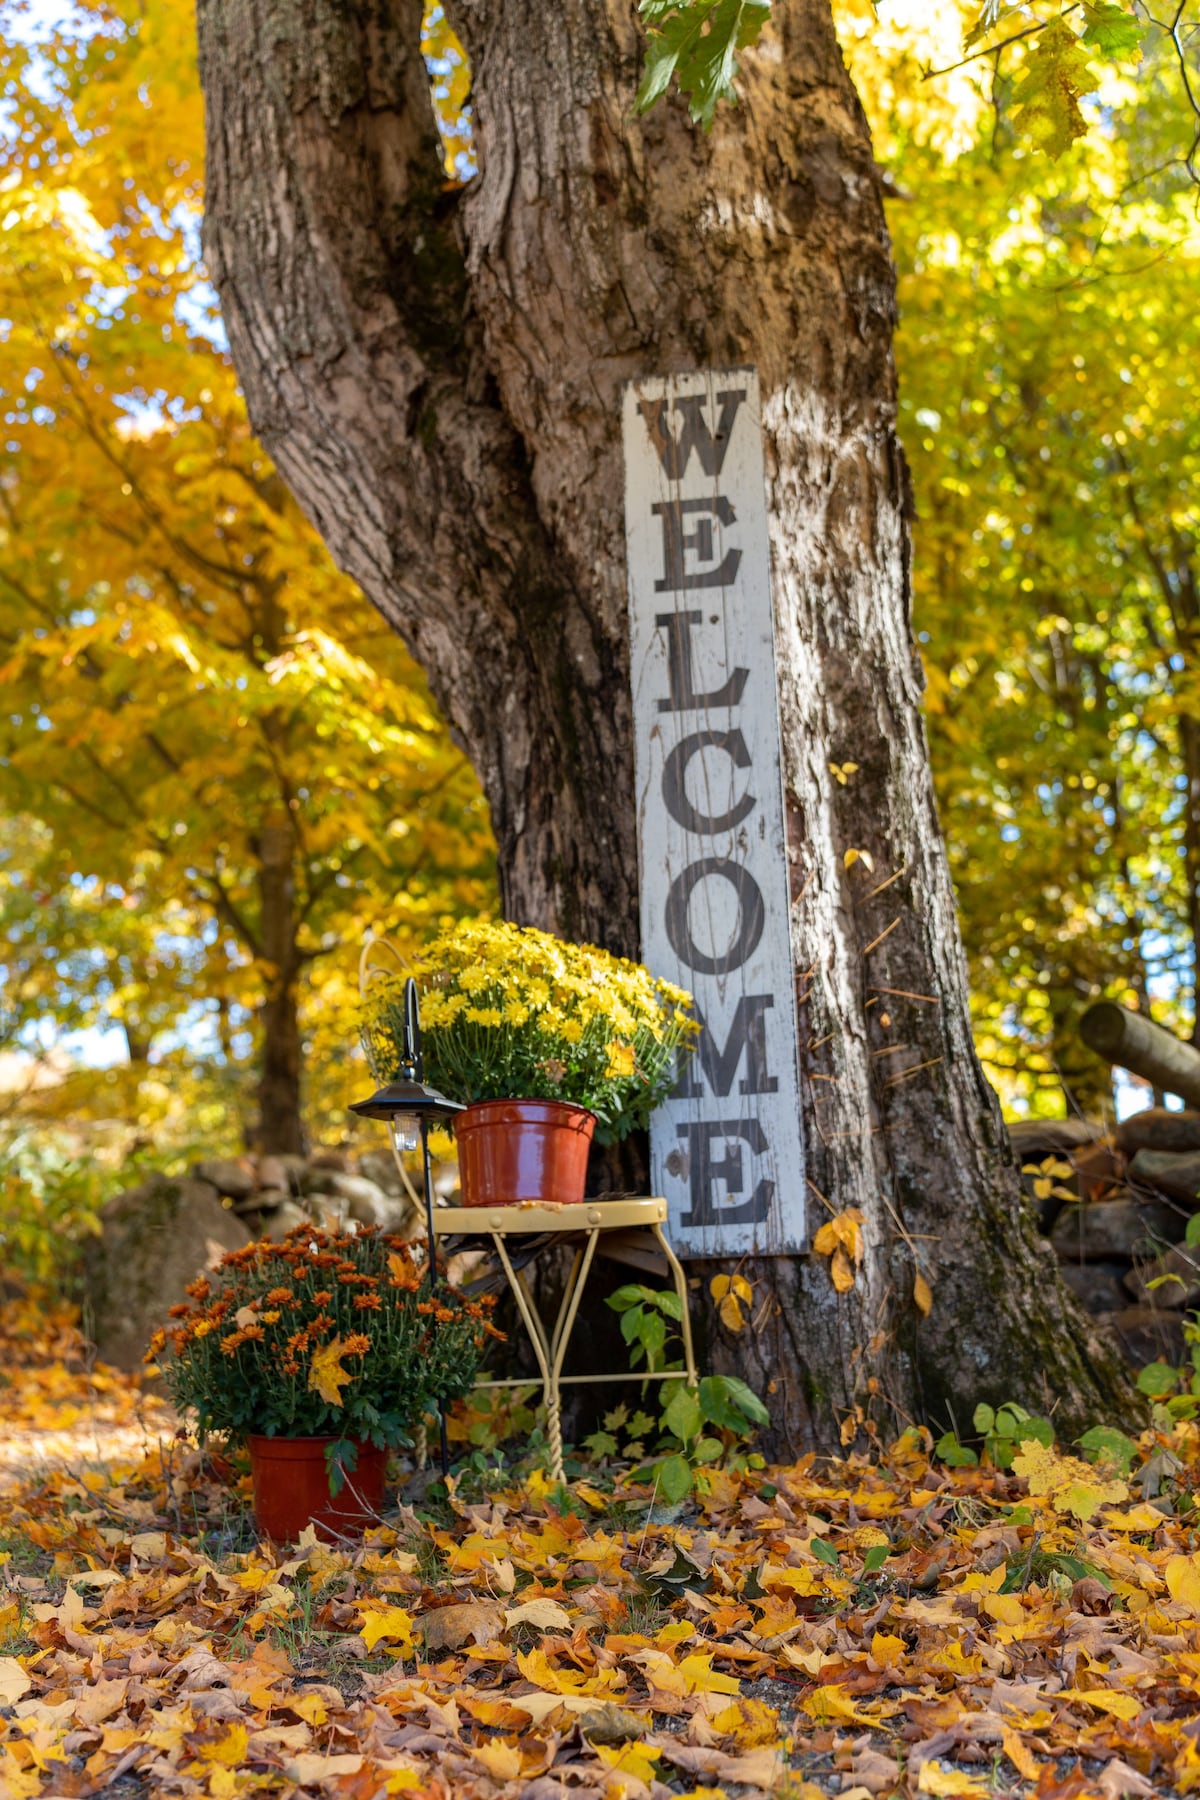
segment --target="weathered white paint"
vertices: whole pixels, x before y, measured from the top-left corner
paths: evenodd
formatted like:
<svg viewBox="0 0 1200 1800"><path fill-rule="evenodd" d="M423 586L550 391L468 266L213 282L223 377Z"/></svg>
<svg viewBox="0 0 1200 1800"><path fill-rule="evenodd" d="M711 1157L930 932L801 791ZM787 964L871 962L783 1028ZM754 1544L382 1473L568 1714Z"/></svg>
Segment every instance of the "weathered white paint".
<svg viewBox="0 0 1200 1800"><path fill-rule="evenodd" d="M706 1030L682 1088L653 1116L651 1143L653 1188L668 1199L673 1236L687 1254L719 1256L790 1252L805 1246L805 1190L795 998L789 932L788 872L758 385L755 370L740 369L645 379L626 386L623 416L643 951L650 969L692 991Z"/></svg>

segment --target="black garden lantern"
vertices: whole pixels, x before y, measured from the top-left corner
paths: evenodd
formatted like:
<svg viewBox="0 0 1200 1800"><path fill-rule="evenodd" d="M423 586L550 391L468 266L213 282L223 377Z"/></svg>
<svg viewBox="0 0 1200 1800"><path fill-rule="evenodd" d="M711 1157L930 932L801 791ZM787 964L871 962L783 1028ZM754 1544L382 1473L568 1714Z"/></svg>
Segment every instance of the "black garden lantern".
<svg viewBox="0 0 1200 1800"><path fill-rule="evenodd" d="M417 983L410 975L404 985L404 1040L399 1077L381 1088L368 1099L351 1105L350 1110L362 1117L384 1121L390 1128L396 1153L422 1150L428 1255L431 1284L436 1274L436 1249L432 1177L428 1138L430 1123L444 1121L466 1109L424 1082ZM448 1472L449 1461L444 1414L441 1418L441 1447L443 1474Z"/></svg>

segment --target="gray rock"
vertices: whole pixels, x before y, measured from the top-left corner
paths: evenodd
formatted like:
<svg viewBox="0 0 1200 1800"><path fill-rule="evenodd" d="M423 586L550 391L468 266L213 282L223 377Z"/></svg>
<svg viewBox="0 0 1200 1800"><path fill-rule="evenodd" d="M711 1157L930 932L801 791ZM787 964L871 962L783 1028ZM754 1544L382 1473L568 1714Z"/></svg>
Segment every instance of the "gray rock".
<svg viewBox="0 0 1200 1800"><path fill-rule="evenodd" d="M223 1207L213 1184L154 1176L138 1187L116 1195L101 1211L101 1233L88 1250L84 1275L84 1319L102 1359L124 1370L139 1370L152 1331L165 1321L169 1307L185 1300L185 1286L227 1252L252 1241L252 1235L233 1212Z"/></svg>
<svg viewBox="0 0 1200 1800"><path fill-rule="evenodd" d="M233 1209L241 1218L252 1214L271 1212L290 1199L288 1192L278 1189L269 1189L263 1188L256 1191L247 1198L232 1203Z"/></svg>
<svg viewBox="0 0 1200 1800"><path fill-rule="evenodd" d="M329 1188L324 1191L351 1202L359 1201L367 1205L376 1204L385 1198L381 1189L372 1181L361 1175L337 1172L331 1175Z"/></svg>
<svg viewBox="0 0 1200 1800"><path fill-rule="evenodd" d="M249 1197L259 1184L256 1171L250 1159L216 1158L197 1163L191 1172L195 1178L212 1183L219 1193L236 1200Z"/></svg>
<svg viewBox="0 0 1200 1800"><path fill-rule="evenodd" d="M1116 1140L1121 1150L1131 1156L1142 1150L1173 1152L1200 1152L1200 1111L1178 1111L1160 1107L1150 1107L1130 1116L1116 1127Z"/></svg>
<svg viewBox="0 0 1200 1800"><path fill-rule="evenodd" d="M1088 1312L1095 1315L1118 1311L1129 1305L1124 1281L1130 1272L1128 1262L1121 1260L1088 1262L1064 1262L1061 1267L1062 1279Z"/></svg>
<svg viewBox="0 0 1200 1800"><path fill-rule="evenodd" d="M343 1230L350 1215L350 1203L342 1196L321 1193L307 1196L303 1203L304 1209L309 1218L323 1229L332 1231Z"/></svg>
<svg viewBox="0 0 1200 1800"><path fill-rule="evenodd" d="M1180 1201L1190 1210L1196 1210L1200 1203L1200 1151L1189 1153L1142 1149L1135 1154L1129 1166L1128 1177L1132 1183L1153 1188Z"/></svg>
<svg viewBox="0 0 1200 1800"><path fill-rule="evenodd" d="M392 1152L384 1150L364 1153L358 1159L359 1174L372 1182L386 1194L397 1198L405 1192Z"/></svg>
<svg viewBox="0 0 1200 1800"><path fill-rule="evenodd" d="M333 1149L321 1149L312 1153L308 1160L309 1168L349 1172L352 1167L352 1159L348 1153Z"/></svg>
<svg viewBox="0 0 1200 1800"><path fill-rule="evenodd" d="M1050 1239L1062 1263L1096 1261L1154 1255L1161 1246L1179 1241L1187 1223L1177 1210L1162 1202L1119 1199L1067 1206L1053 1227Z"/></svg>
<svg viewBox="0 0 1200 1800"><path fill-rule="evenodd" d="M258 1160L258 1182L264 1189L278 1189L289 1195L298 1191L300 1177L307 1167L307 1160L300 1155L288 1154L266 1154Z"/></svg>
<svg viewBox="0 0 1200 1800"><path fill-rule="evenodd" d="M344 1172L324 1165L306 1165L299 1173L293 1185L293 1192L298 1191L301 1196L307 1196L334 1193L334 1181Z"/></svg>
<svg viewBox="0 0 1200 1800"><path fill-rule="evenodd" d="M1124 1279L1125 1292L1138 1304L1176 1312L1192 1306L1200 1299L1200 1250L1190 1251L1179 1245L1150 1261L1138 1264Z"/></svg>
<svg viewBox="0 0 1200 1800"><path fill-rule="evenodd" d="M313 1221L310 1215L296 1202L290 1198L284 1200L278 1207L264 1218L261 1233L262 1237L275 1241L281 1239L291 1230L300 1225L311 1225Z"/></svg>

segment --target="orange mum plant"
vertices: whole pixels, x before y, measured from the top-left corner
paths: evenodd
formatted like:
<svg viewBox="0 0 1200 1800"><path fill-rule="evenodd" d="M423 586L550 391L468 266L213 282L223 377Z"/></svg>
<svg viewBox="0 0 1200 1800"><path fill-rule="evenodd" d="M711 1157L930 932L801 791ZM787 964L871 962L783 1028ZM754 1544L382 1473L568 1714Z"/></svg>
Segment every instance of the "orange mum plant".
<svg viewBox="0 0 1200 1800"><path fill-rule="evenodd" d="M465 1395L473 1386L486 1337L499 1335L489 1321L490 1299L472 1299L415 1264L403 1240L371 1230L329 1233L301 1225L281 1240L252 1243L223 1257L212 1280L202 1276L187 1288L192 1301L170 1308L171 1324L154 1333L147 1360L158 1359L175 1406L194 1415L201 1441L217 1432L237 1444L252 1434L291 1437L329 1436L336 1440L330 1466L352 1469L358 1442L391 1449L403 1443L428 1409Z"/></svg>

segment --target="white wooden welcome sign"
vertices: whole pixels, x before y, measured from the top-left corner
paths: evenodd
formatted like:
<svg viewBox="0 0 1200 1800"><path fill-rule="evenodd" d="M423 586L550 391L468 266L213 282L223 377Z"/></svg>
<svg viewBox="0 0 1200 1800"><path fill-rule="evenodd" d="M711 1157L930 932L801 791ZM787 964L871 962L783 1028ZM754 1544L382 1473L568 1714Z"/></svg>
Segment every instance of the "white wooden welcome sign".
<svg viewBox="0 0 1200 1800"><path fill-rule="evenodd" d="M779 1254L805 1247L805 1187L781 758L758 385L755 370L739 369L644 379L626 387L623 417L643 953L650 970L692 991L704 1027L698 1050L674 1095L654 1114L651 1131L653 1191L667 1196L674 1239L687 1255Z"/></svg>

